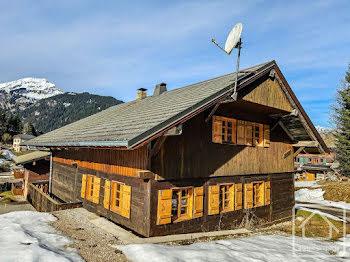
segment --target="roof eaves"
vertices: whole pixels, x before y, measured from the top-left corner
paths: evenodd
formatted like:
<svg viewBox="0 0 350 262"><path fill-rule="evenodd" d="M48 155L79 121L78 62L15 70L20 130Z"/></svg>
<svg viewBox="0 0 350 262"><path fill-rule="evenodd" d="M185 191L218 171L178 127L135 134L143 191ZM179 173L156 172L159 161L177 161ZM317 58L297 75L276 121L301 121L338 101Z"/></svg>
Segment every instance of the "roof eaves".
<svg viewBox="0 0 350 262"><path fill-rule="evenodd" d="M28 146L47 147L117 147L128 147L128 141L86 141L82 142L62 142L42 143L31 143L29 142L23 143Z"/></svg>

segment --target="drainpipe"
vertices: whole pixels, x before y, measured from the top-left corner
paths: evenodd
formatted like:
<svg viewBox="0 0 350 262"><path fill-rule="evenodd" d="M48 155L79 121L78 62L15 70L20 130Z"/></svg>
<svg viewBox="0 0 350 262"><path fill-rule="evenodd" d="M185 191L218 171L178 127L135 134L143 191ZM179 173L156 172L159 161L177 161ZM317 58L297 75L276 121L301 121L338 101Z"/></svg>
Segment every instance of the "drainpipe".
<svg viewBox="0 0 350 262"><path fill-rule="evenodd" d="M51 194L51 190L52 184L51 186L52 182L52 161L53 163L52 158L52 151L50 151L50 162L49 177L49 195Z"/></svg>

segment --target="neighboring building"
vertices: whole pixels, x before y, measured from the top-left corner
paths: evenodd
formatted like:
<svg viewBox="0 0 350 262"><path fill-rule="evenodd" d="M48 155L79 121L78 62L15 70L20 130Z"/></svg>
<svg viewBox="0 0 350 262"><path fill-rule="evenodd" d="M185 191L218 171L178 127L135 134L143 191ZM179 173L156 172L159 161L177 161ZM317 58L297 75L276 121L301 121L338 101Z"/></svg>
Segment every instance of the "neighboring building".
<svg viewBox="0 0 350 262"><path fill-rule="evenodd" d="M298 154L295 160L296 174L296 180L301 181L309 181L322 180L326 178L326 173L331 171L331 166L335 160L335 153L331 152L333 153L327 154L320 154L302 153Z"/></svg>
<svg viewBox="0 0 350 262"><path fill-rule="evenodd" d="M239 75L237 102L231 98L235 81L235 73L229 74L166 92L166 84L157 85L153 96L139 95L139 100L121 104L43 135L27 142L29 146L49 147L53 156L51 193L67 203L83 201L83 207L147 237L174 234L231 229L238 227L246 215L254 214L263 221L270 222L290 218L294 204L294 151L304 146L311 146L323 153L329 151L282 74L274 60L241 71Z"/></svg>
<svg viewBox="0 0 350 262"><path fill-rule="evenodd" d="M25 151L27 150L27 146L23 145L20 144L23 143L31 139L35 138L35 136L24 134L19 134L14 136L13 137L13 148L15 152L20 152Z"/></svg>
<svg viewBox="0 0 350 262"><path fill-rule="evenodd" d="M19 182L13 187L17 189L21 188L23 191L23 196L27 199L28 188L28 184L33 182L40 183L40 189L45 192L49 191L48 190L49 181L50 163L50 152L44 151L36 151L20 156L13 158L13 161L18 165L23 166L23 176L22 174L23 181L20 186ZM20 171L13 170L14 174Z"/></svg>

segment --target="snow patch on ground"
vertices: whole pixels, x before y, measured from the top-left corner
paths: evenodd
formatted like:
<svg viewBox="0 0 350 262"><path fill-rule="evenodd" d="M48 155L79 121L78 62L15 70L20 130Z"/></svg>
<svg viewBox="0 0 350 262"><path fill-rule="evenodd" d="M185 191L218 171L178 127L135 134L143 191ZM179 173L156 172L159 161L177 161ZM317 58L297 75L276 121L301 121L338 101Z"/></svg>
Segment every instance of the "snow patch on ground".
<svg viewBox="0 0 350 262"><path fill-rule="evenodd" d="M284 236L271 235L269 236L258 236L227 240L222 240L211 242L204 242L183 246L172 246L152 244L135 244L131 245L117 246L127 257L134 262L152 261L155 262L184 262L189 261L193 262L214 261L219 261L223 262L228 261L274 261L278 262L283 261L345 261L338 256L344 256L348 257L348 252L343 252L343 247L341 242L329 242L312 239L305 239L297 236L293 246L293 238ZM350 242L345 243L350 244Z"/></svg>
<svg viewBox="0 0 350 262"><path fill-rule="evenodd" d="M314 209L307 208L301 207L296 206L296 209L306 211L308 212L317 214L327 217L336 221L342 221L343 223L343 219L341 219L337 217L327 213Z"/></svg>
<svg viewBox="0 0 350 262"><path fill-rule="evenodd" d="M321 187L321 185L318 185L316 181L295 181L295 187L300 188L302 187L315 188Z"/></svg>
<svg viewBox="0 0 350 262"><path fill-rule="evenodd" d="M4 150L2 153L2 157L3 155L6 159L11 160L16 156L12 153L12 152L8 150Z"/></svg>
<svg viewBox="0 0 350 262"><path fill-rule="evenodd" d="M315 189L311 190L306 188L302 188L302 189L296 191L295 194L295 201L300 202L305 202L321 204L323 205L337 207L337 208L348 209L350 210L350 204L342 201L340 202L330 201L326 200L325 201L323 196L325 192L321 189Z"/></svg>
<svg viewBox="0 0 350 262"><path fill-rule="evenodd" d="M78 255L74 249L65 246L71 243L70 239L57 233L49 224L57 219L53 215L46 213L42 213L30 211L17 211L1 215L0 216L0 261L5 262L11 262L16 261L27 262L36 261L40 262L49 261L51 262L80 261L84 260Z"/></svg>

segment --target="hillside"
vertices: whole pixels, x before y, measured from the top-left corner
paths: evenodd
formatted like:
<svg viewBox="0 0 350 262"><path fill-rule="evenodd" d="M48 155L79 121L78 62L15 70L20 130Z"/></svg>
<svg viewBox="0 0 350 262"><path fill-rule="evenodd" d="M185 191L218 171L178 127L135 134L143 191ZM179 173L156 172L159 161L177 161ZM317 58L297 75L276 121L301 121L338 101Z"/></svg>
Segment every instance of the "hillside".
<svg viewBox="0 0 350 262"><path fill-rule="evenodd" d="M335 146L335 130L333 130L318 126L316 126L316 128L320 134L325 143L326 143L327 147L332 148L336 147Z"/></svg>
<svg viewBox="0 0 350 262"><path fill-rule="evenodd" d="M88 93L66 93L39 100L19 113L24 122L30 121L38 131L46 133L55 129L96 113L116 104L122 103L123 102L112 97L95 95Z"/></svg>

